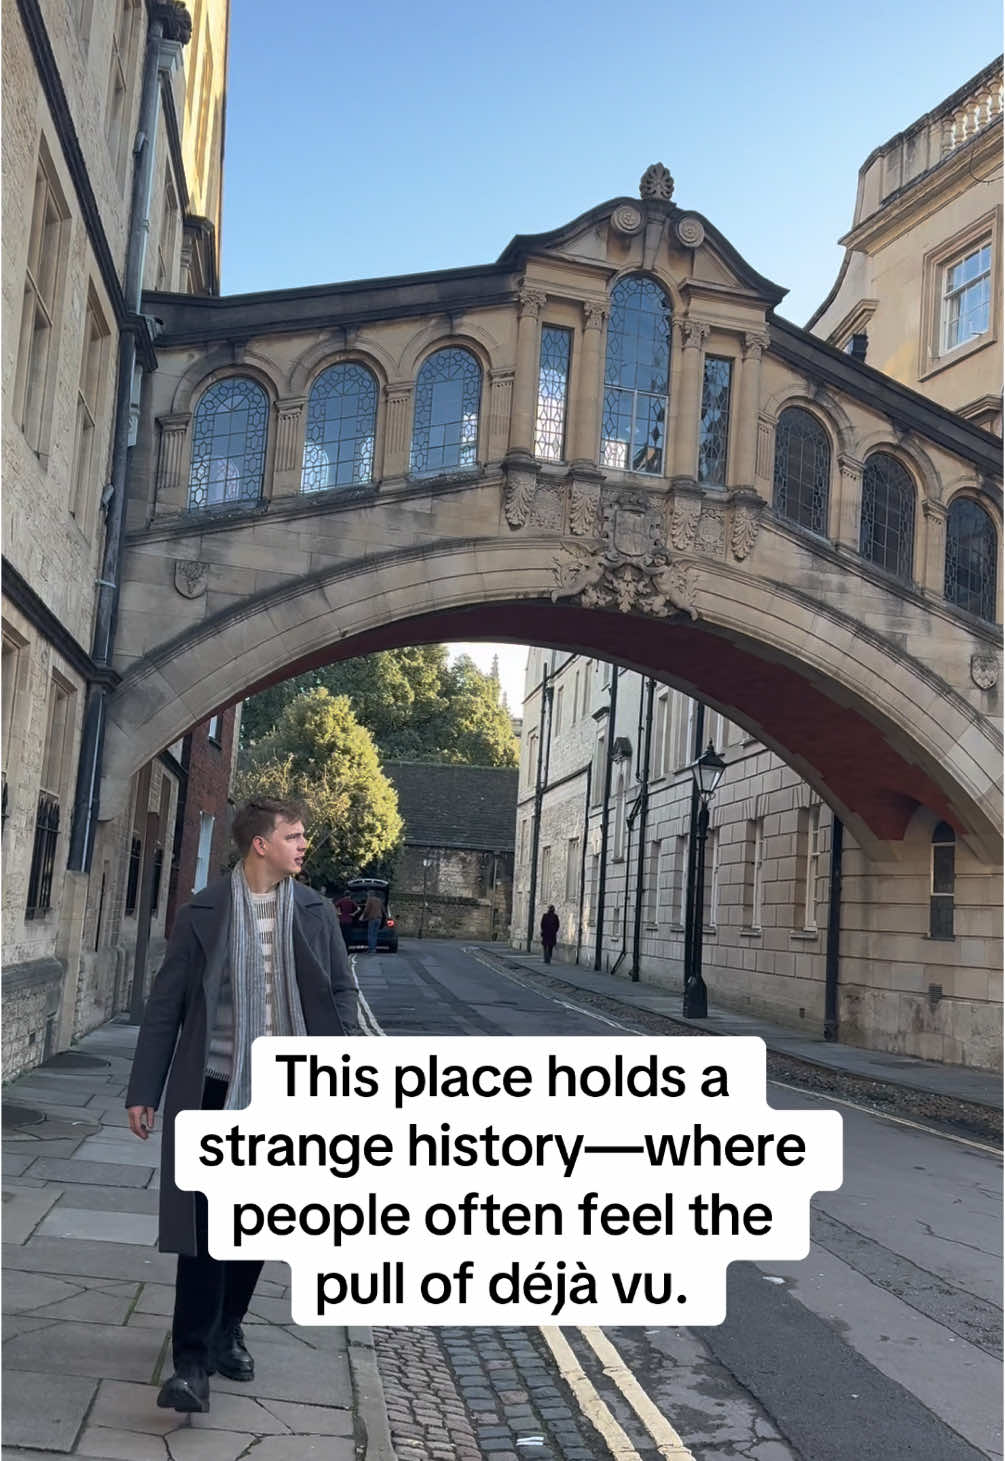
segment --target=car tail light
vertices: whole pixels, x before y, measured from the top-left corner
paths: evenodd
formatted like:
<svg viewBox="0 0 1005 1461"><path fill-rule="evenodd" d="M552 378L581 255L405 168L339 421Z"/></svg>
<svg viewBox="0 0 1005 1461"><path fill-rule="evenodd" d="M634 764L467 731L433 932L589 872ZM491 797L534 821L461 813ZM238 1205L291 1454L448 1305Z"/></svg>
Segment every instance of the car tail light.
<svg viewBox="0 0 1005 1461"><path fill-rule="evenodd" d="M394 919L389 916L386 920L386 927L390 928L394 926Z"/></svg>

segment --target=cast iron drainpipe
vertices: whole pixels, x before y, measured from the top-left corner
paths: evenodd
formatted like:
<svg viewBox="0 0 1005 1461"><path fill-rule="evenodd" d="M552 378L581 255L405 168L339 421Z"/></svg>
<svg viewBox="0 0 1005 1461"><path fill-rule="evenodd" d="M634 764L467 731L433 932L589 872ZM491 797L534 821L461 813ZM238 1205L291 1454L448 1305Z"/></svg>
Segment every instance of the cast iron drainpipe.
<svg viewBox="0 0 1005 1461"><path fill-rule="evenodd" d="M601 817L601 844L597 907L597 924L594 966L595 971L601 970L602 956L606 884L606 868L608 845L608 815L613 762L613 749L617 704L619 665L613 665L611 689L609 701L604 781Z"/></svg>
<svg viewBox="0 0 1005 1461"><path fill-rule="evenodd" d="M578 913L576 962L579 965L582 949L587 849L589 836L589 822L591 801L593 758L586 765L586 787L581 857L579 906Z"/></svg>
<svg viewBox="0 0 1005 1461"><path fill-rule="evenodd" d="M627 815L626 820L628 836L625 852L625 884L622 920L622 944L617 958L610 972L612 977L616 975L621 963L627 955L627 937L631 851L632 835L636 818L641 810L642 797L640 792Z"/></svg>
<svg viewBox="0 0 1005 1461"><path fill-rule="evenodd" d="M648 814L651 741L655 680L650 676L647 689L644 746L641 768L639 839L633 938L633 949L630 975L632 982L638 982L640 975L640 953L645 847L645 838ZM658 885L658 867L656 873Z"/></svg>
<svg viewBox="0 0 1005 1461"><path fill-rule="evenodd" d="M550 710L549 669L543 665L543 677L541 683L541 703L539 721L538 757L535 778L535 789L531 857L531 878L530 882L527 933L527 952L531 953L535 924L535 908L537 888L537 871L542 803L544 793L542 780L545 744L544 731L546 707Z"/></svg>
<svg viewBox="0 0 1005 1461"><path fill-rule="evenodd" d="M824 1038L828 1041L837 1041L839 1034L839 954L842 882L843 822L832 811L829 900L825 976L825 1011Z"/></svg>
<svg viewBox="0 0 1005 1461"><path fill-rule="evenodd" d="M138 129L132 153L136 159L132 181L129 230L123 294L129 319L120 336L111 473L112 494L108 512L91 655L99 669L110 671L120 585L132 401L137 356L136 331L145 327L140 314L143 272L150 225L150 212L160 101L160 70L166 62L162 47L168 18L167 7L154 5L148 27ZM89 871L93 845L93 826L97 819L105 726L106 675L89 686L84 716L67 867L73 871ZM187 43L192 29L186 13L183 24L176 17L171 26L173 40Z"/></svg>

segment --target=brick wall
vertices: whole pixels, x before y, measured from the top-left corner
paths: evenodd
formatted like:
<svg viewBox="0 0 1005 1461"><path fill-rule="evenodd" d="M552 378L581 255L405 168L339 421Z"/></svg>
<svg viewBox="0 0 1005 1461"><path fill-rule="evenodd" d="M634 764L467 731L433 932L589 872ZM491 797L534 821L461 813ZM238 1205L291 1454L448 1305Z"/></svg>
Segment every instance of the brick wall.
<svg viewBox="0 0 1005 1461"><path fill-rule="evenodd" d="M182 842L179 857L175 890L168 912L167 933L171 930L174 914L191 899L194 888L199 842L201 813L208 813L215 817L209 869L209 881L218 876L230 859L232 849L230 837L231 811L229 794L238 720L236 708L231 708L220 713L218 738L212 741L208 735L210 720L204 721L194 728L190 735Z"/></svg>

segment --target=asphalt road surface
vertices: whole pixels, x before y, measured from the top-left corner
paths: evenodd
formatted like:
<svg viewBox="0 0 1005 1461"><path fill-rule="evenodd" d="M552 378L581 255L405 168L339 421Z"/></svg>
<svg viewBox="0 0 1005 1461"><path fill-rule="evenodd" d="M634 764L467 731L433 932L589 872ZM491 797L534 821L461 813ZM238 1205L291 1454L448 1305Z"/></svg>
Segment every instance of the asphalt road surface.
<svg viewBox="0 0 1005 1461"><path fill-rule="evenodd" d="M718 1461L739 1457L755 1461L972 1461L1001 1457L1001 1161L989 1147L838 1105L845 1121L845 1179L842 1188L813 1198L811 1255L802 1263L733 1264L729 1274L728 1320L715 1329L652 1328L420 1331L439 1354L468 1412L481 1455L573 1458ZM356 959L361 989L384 1035L605 1035L631 1033L631 1012L626 1008L623 1027L498 969L475 950L451 941L408 941L397 954ZM829 1108L829 1099L768 1084L768 1101L775 1107ZM511 1389L491 1391L492 1373L514 1366Z"/></svg>

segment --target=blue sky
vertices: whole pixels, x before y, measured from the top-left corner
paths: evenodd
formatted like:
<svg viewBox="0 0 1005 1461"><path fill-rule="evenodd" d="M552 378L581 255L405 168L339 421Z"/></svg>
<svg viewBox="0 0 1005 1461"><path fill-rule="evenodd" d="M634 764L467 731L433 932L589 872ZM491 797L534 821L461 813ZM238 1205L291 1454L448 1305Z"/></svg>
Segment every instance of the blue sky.
<svg viewBox="0 0 1005 1461"><path fill-rule="evenodd" d="M453 0L330 5L303 0L233 0L225 160L222 287L228 294L489 263L515 234L553 229L609 197L635 194L647 164L662 160L676 179L675 202L706 215L756 269L791 292L778 311L801 325L828 293L843 256L835 240L850 227L859 167L873 149L937 104L996 56L1002 45L998 6L969 7L956 18L934 0L852 0L703 5L637 0L631 5L520 0L479 8ZM511 706L518 707L523 653L500 654Z"/></svg>

